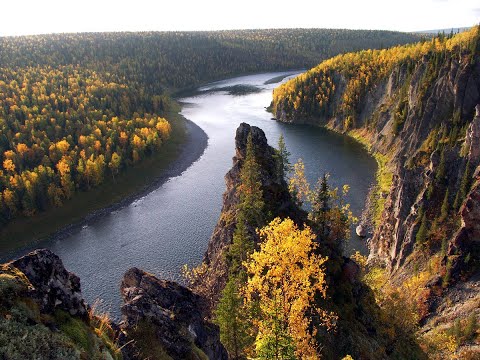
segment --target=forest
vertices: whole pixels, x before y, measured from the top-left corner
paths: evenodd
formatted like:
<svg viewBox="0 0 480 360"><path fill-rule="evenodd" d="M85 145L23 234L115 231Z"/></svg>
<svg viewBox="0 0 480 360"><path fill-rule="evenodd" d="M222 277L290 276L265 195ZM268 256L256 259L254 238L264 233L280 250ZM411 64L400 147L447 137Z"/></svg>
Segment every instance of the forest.
<svg viewBox="0 0 480 360"><path fill-rule="evenodd" d="M361 111L366 92L381 80L388 76L395 67L406 66L410 75L416 63L424 57L428 60L429 74L428 78L424 79L423 86L425 90L438 73L440 64L445 60L447 56L460 58L466 50L472 60L476 50L476 46L479 36L478 27L474 27L470 31L455 35L453 33L448 35L441 34L428 40L423 40L417 43L378 50L371 49L338 55L319 64L315 67L275 89L273 96L273 109L281 105L287 117L326 118L338 116L343 118L343 130L347 131L353 128ZM345 83L340 105L338 108L334 106L336 87L340 75ZM405 113L401 105L398 110L398 120L400 124ZM399 124L392 130L397 133ZM407 95L404 90L403 96Z"/></svg>
<svg viewBox="0 0 480 360"><path fill-rule="evenodd" d="M231 75L265 71L296 69L308 68L323 60L340 53L370 48L385 48L419 40L420 35L386 31L315 29L274 29L270 30L248 30L205 32L164 32L63 34L0 38L0 64L6 68L47 66L56 67L68 65L79 66L104 74L107 82L114 78L119 78L140 84L146 91L161 92L166 88L176 90L192 87L202 82L223 78Z"/></svg>
<svg viewBox="0 0 480 360"><path fill-rule="evenodd" d="M0 38L0 151L2 155L0 175L0 224L4 225L17 216L32 216L49 208L60 206L77 192L86 191L102 183L107 176L113 180L126 168L157 152L169 137L171 128L166 115L171 108L171 93L198 85L203 82L241 73L304 68L342 51L363 48L381 48L417 40L418 35L380 31L321 30L294 29L290 30L268 30L201 32L96 33L47 35Z"/></svg>

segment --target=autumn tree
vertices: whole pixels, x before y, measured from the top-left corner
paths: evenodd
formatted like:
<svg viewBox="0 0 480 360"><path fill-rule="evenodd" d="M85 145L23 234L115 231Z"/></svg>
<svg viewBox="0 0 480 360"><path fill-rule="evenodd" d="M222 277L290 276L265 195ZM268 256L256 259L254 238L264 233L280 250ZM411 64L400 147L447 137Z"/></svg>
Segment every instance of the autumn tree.
<svg viewBox="0 0 480 360"><path fill-rule="evenodd" d="M300 159L293 165L293 174L289 181L289 190L293 197L296 201L299 206L300 206L305 202L309 200L310 192L310 186L306 178L305 173L305 166L302 159Z"/></svg>
<svg viewBox="0 0 480 360"><path fill-rule="evenodd" d="M326 297L326 289L324 265L327 259L315 253L316 246L315 237L311 229L307 226L301 231L292 220L276 218L265 227L259 230L259 235L262 240L259 251L255 251L246 265L247 271L249 276L245 291L247 303L258 300L259 306L259 315L253 320L258 329L256 340L257 354L269 354L264 358L275 359L290 358L289 339L292 339L295 349L295 356L299 358L316 358L317 346L315 339L316 329L311 329L311 316L319 319L318 323L324 325L327 329L331 329L334 316L314 305L315 296Z"/></svg>
<svg viewBox="0 0 480 360"><path fill-rule="evenodd" d="M114 152L111 157L111 159L108 165L111 171L112 177L115 182L115 175L118 174L120 168L121 162L121 156L116 153L118 152Z"/></svg>

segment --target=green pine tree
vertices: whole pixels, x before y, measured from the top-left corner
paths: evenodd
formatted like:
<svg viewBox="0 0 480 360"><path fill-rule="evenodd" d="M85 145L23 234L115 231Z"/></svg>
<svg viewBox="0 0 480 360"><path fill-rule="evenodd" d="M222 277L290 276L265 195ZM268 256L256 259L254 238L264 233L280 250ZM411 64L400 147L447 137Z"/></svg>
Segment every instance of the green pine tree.
<svg viewBox="0 0 480 360"><path fill-rule="evenodd" d="M437 183L441 183L444 181L445 177L446 169L445 150L443 149L441 153L440 162L436 170L436 181Z"/></svg>
<svg viewBox="0 0 480 360"><path fill-rule="evenodd" d="M286 320L282 315L282 302L274 296L273 301L275 305L271 310L271 314L268 314L270 333L268 334L258 334L256 341L256 349L257 359L262 360L296 360L295 351L296 349L294 340L290 334Z"/></svg>
<svg viewBox="0 0 480 360"><path fill-rule="evenodd" d="M449 190L447 189L442 203L440 216L438 220L439 223L443 223L447 218L449 211L450 207L449 198Z"/></svg>
<svg viewBox="0 0 480 360"><path fill-rule="evenodd" d="M420 227L416 235L416 244L421 245L422 245L425 243L427 236L427 223L426 216L427 215L423 214L421 222Z"/></svg>
<svg viewBox="0 0 480 360"><path fill-rule="evenodd" d="M276 163L276 169L277 181L280 182L284 179L286 175L292 171L292 166L290 162L289 158L291 154L287 150L283 135L283 134L279 136L278 145L278 149L276 149L275 159Z"/></svg>
<svg viewBox="0 0 480 360"><path fill-rule="evenodd" d="M247 259L249 254L253 253L254 247L254 241L248 231L246 221L242 211L240 211L237 216L237 225L234 232L233 236L233 240L228 252L230 274L237 276L241 279L245 279L246 275L243 268L243 264Z"/></svg>
<svg viewBox="0 0 480 360"><path fill-rule="evenodd" d="M248 320L247 313L244 308L243 303L243 297L239 290L241 282L235 276L231 276L222 293L222 295L215 311L215 322L220 328L220 340L227 350L229 354L229 359L240 359L244 358L244 349L253 342L253 338L249 332L251 325Z"/></svg>
<svg viewBox="0 0 480 360"><path fill-rule="evenodd" d="M264 205L260 171L260 167L256 160L252 136L251 132L250 132L247 139L246 155L243 166L240 172L240 177L241 183L238 189L240 199L239 210L242 212L245 219L251 226L258 227L263 225L263 213Z"/></svg>
<svg viewBox="0 0 480 360"><path fill-rule="evenodd" d="M312 204L312 209L309 215L309 219L312 221L313 225L312 225L318 234L318 239L324 240L327 238L330 231L330 225L329 216L331 208L331 200L330 187L328 183L328 175L324 174L319 185L313 199Z"/></svg>

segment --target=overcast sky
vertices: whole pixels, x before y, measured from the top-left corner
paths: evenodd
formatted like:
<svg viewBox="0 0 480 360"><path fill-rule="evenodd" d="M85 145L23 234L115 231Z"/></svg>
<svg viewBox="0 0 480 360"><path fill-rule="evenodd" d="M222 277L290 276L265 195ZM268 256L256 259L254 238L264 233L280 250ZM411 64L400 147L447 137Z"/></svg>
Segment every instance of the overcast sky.
<svg viewBox="0 0 480 360"><path fill-rule="evenodd" d="M480 0L470 0L325 0L196 0L115 0L0 0L0 36L68 32L111 31L191 30L247 29L256 28L292 28L296 27L317 28L381 29L411 31L470 26L480 23Z"/></svg>

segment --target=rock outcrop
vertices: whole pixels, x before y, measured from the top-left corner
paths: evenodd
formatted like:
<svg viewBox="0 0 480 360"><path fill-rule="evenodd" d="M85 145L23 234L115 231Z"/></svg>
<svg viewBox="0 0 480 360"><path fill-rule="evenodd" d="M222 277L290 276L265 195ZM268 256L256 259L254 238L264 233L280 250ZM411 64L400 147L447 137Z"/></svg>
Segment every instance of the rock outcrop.
<svg viewBox="0 0 480 360"><path fill-rule="evenodd" d="M217 360L227 359L227 354L219 339L219 330L217 326L205 320L204 301L201 297L193 293L188 289L170 281L160 280L149 274L136 268L132 268L126 272L121 285L121 291L124 302L122 309L123 318L121 326L126 336L122 341L127 344L124 353L126 358L147 358L151 353L152 349L156 350L156 358L160 358L162 350L173 359L202 359L206 357Z"/></svg>
<svg viewBox="0 0 480 360"><path fill-rule="evenodd" d="M33 252L19 259L0 266L0 359L117 359L120 352L113 347L115 332L106 319L101 320L88 312L89 308L82 297L79 278L65 269L60 258L49 250L41 249Z"/></svg>
<svg viewBox="0 0 480 360"><path fill-rule="evenodd" d="M31 286L30 292L30 296L39 302L41 313L52 313L57 309L63 310L74 316L86 318L88 313L87 306L82 296L80 285L80 279L74 274L67 271L64 266L60 258L49 250L45 249L39 249L10 263L14 267L21 271L28 280Z"/></svg>
<svg viewBox="0 0 480 360"><path fill-rule="evenodd" d="M449 244L448 255L455 258L453 272L456 273L466 267L465 260L467 256L474 259L479 258L480 252L480 165L476 170L474 175L475 181L469 194L463 204L460 210L461 222L461 227L455 235L453 239Z"/></svg>
<svg viewBox="0 0 480 360"><path fill-rule="evenodd" d="M194 284L194 288L198 289L211 300L211 305L216 303L227 279L228 265L225 258L225 251L232 242L234 231L236 227L236 216L239 199L237 189L240 183L240 173L246 155L247 137L251 131L256 161L260 166L262 189L264 201L266 206L265 213L269 213L282 217L289 217L298 223L302 223L306 217L305 213L296 206L288 190L288 186L284 179L279 179L276 172L275 151L268 143L264 131L257 127L243 123L237 128L235 140L235 154L232 167L225 176L226 190L223 196L223 204L221 214L208 245L204 260L206 270L196 284ZM249 229L251 233L255 236L255 229Z"/></svg>

